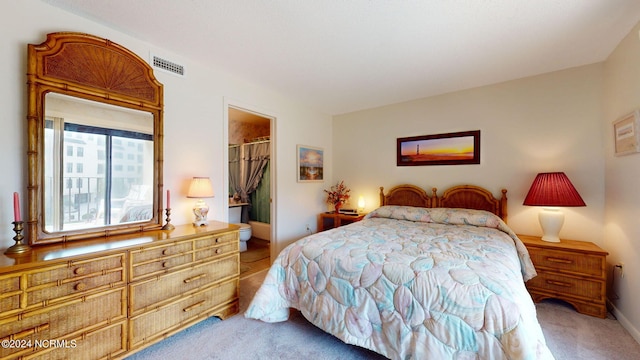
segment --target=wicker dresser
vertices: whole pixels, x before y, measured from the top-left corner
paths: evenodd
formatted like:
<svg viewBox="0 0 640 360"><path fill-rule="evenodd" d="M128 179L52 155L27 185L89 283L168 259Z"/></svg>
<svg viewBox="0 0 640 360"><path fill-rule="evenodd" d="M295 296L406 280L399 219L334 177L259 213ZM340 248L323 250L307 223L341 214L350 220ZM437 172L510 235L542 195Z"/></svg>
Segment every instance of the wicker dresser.
<svg viewBox="0 0 640 360"><path fill-rule="evenodd" d="M523 235L518 235L528 249L538 275L525 284L535 302L548 298L555 298L563 300L573 305L578 312L602 318L606 317L606 273L605 269L607 252L591 242L568 240L563 240L557 243L543 241L538 237Z"/></svg>
<svg viewBox="0 0 640 360"><path fill-rule="evenodd" d="M56 359L75 358L91 359L121 358L169 336L210 316L225 318L238 312L239 258L238 226L212 221L208 227L178 226L172 231L154 231L79 242L62 245L41 246L22 256L13 258L0 255L0 359L26 358Z"/></svg>

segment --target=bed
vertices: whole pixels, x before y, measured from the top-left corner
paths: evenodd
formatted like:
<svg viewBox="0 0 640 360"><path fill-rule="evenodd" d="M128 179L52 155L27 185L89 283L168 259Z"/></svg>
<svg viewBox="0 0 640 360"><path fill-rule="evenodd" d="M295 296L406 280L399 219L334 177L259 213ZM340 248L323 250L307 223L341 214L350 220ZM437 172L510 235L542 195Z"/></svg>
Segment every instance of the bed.
<svg viewBox="0 0 640 360"><path fill-rule="evenodd" d="M297 309L311 323L347 343L367 348L392 359L552 359L536 316L535 306L523 283L537 274L524 245L506 224L507 212L506 189L498 199L484 188L470 185L457 186L446 190L440 197L434 187L430 194L415 185L400 185L386 192L380 187L381 206L364 217L361 221L305 237L285 248L277 257L245 313L245 317L270 322L287 321L290 307Z"/></svg>

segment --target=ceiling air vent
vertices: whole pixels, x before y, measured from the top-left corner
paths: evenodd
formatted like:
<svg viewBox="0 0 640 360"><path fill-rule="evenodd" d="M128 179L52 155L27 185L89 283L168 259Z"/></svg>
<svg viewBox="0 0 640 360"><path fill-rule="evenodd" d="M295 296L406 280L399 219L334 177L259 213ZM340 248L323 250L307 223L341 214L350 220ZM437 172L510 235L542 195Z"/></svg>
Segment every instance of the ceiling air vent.
<svg viewBox="0 0 640 360"><path fill-rule="evenodd" d="M155 55L152 55L152 63L153 67L179 76L185 76L185 68L184 66L168 60L159 57Z"/></svg>

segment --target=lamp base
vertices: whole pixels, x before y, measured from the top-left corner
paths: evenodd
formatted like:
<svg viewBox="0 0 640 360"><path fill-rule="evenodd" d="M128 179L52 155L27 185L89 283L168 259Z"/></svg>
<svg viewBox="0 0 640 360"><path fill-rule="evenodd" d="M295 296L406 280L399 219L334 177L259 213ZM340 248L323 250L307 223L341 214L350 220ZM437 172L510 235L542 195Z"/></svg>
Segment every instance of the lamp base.
<svg viewBox="0 0 640 360"><path fill-rule="evenodd" d="M543 235L541 239L548 242L560 242L559 233L563 225L564 221L564 216L563 212L558 209L548 208L542 209L539 214L539 221L543 231Z"/></svg>
<svg viewBox="0 0 640 360"><path fill-rule="evenodd" d="M195 220L193 223L194 226L204 226L208 225L207 218L207 216L209 209L208 205L201 199L196 202L193 209L193 212L195 216Z"/></svg>

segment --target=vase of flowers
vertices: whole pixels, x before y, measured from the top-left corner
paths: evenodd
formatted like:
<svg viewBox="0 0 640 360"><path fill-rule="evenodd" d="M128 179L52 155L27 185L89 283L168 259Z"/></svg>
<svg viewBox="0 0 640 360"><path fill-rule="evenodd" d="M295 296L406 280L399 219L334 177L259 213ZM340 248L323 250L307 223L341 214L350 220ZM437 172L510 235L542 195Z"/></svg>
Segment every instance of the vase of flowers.
<svg viewBox="0 0 640 360"><path fill-rule="evenodd" d="M348 200L350 196L349 194L350 190L345 186L343 180L334 185L328 190L325 189L324 192L327 193L327 198L326 202L334 206L336 214L338 213L341 206Z"/></svg>

